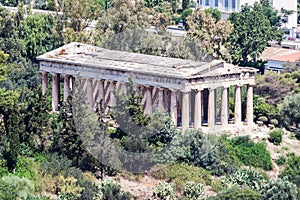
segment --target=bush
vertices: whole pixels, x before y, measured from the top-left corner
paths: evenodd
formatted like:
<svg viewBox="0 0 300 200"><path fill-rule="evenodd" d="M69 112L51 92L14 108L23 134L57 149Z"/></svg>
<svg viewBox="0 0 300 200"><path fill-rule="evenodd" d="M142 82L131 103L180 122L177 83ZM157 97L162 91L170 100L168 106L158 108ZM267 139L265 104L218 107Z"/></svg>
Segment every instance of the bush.
<svg viewBox="0 0 300 200"><path fill-rule="evenodd" d="M262 121L263 123L267 123L268 122L268 118L265 116L260 116L258 119L258 121Z"/></svg>
<svg viewBox="0 0 300 200"><path fill-rule="evenodd" d="M276 161L277 164L280 165L284 165L286 163L286 159L282 154Z"/></svg>
<svg viewBox="0 0 300 200"><path fill-rule="evenodd" d="M20 178L16 176L5 176L0 179L0 189L2 198L0 199L11 200L20 199L24 199L28 196L26 195L33 193L35 188L33 182L26 178Z"/></svg>
<svg viewBox="0 0 300 200"><path fill-rule="evenodd" d="M280 179L272 180L263 188L261 192L262 198L264 200L286 200L284 199L292 200L296 200L297 198L297 193L298 193L296 185L286 180L283 180L279 178Z"/></svg>
<svg viewBox="0 0 300 200"><path fill-rule="evenodd" d="M274 144L277 145L278 145L282 142L282 138L284 133L283 133L282 129L276 129L278 130L274 130L269 133L269 141Z"/></svg>
<svg viewBox="0 0 300 200"><path fill-rule="evenodd" d="M33 158L28 158L20 156L18 158L16 170L15 175L19 177L25 177L31 180L35 180L37 175L37 172L39 167L37 163L35 163Z"/></svg>
<svg viewBox="0 0 300 200"><path fill-rule="evenodd" d="M274 124L272 125L277 126L279 123L277 119L271 119L270 122L270 124Z"/></svg>
<svg viewBox="0 0 300 200"><path fill-rule="evenodd" d="M253 169L241 169L227 177L224 181L224 182L228 189L229 188L236 185L237 186L241 187L241 188L245 186L249 187L251 190L255 190L259 191L267 181L265 177L257 171Z"/></svg>
<svg viewBox="0 0 300 200"><path fill-rule="evenodd" d="M288 157L285 167L283 171L279 176L281 178L282 178L286 177L288 181L289 181L297 185L297 187L300 187L300 157L295 155L296 154L290 154Z"/></svg>
<svg viewBox="0 0 300 200"><path fill-rule="evenodd" d="M184 197L188 198L189 199L195 200L200 199L203 194L204 190L204 186L201 184L199 184L191 182L187 182L184 189L184 194L183 192Z"/></svg>
<svg viewBox="0 0 300 200"><path fill-rule="evenodd" d="M190 140L192 140L186 153L184 160L189 163L203 168L211 171L215 175L220 175L232 173L239 165L238 159L236 157L229 153L229 150L226 145L220 143L219 138L215 136L209 136L202 133L203 132L193 130L186 133L185 135L189 135Z"/></svg>
<svg viewBox="0 0 300 200"><path fill-rule="evenodd" d="M214 181L213 179L211 186L213 191L218 192L219 192L225 189L226 187L223 180L221 179L215 179Z"/></svg>
<svg viewBox="0 0 300 200"><path fill-rule="evenodd" d="M155 188L153 192L153 197L156 199L163 200L167 200L174 199L175 197L174 189L173 188L171 184L160 182Z"/></svg>
<svg viewBox="0 0 300 200"><path fill-rule="evenodd" d="M243 189L236 187L232 187L222 192L218 193L218 195L214 197L209 197L208 200L261 200L261 196L260 193L249 189Z"/></svg>
<svg viewBox="0 0 300 200"><path fill-rule="evenodd" d="M259 143L255 143L248 137L250 136L238 136L240 137L236 137L231 140L230 141L231 146L232 145L235 150L236 155L242 163L248 166L252 166L256 168L261 168L265 170L271 170L273 166L270 153L266 148L266 144L261 142Z"/></svg>
<svg viewBox="0 0 300 200"><path fill-rule="evenodd" d="M120 185L119 185L111 180L107 179L105 181L104 179L98 187L98 193L94 200L110 199L117 200L130 200L131 198L131 197L130 193L122 191Z"/></svg>
<svg viewBox="0 0 300 200"><path fill-rule="evenodd" d="M211 176L208 171L205 170L205 169L186 164L182 163L181 164L177 164L164 166L160 167L157 169L152 169L151 172L152 176L153 176L158 179L162 179L168 182L170 182L174 183L177 190L183 190L186 183L187 182L201 183L202 184L209 185L211 182Z"/></svg>

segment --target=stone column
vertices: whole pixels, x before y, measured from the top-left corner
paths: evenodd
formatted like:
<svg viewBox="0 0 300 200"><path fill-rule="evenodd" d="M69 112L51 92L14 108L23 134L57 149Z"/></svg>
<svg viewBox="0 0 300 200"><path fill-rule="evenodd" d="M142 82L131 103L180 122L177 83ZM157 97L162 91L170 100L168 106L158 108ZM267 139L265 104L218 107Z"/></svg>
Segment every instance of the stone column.
<svg viewBox="0 0 300 200"><path fill-rule="evenodd" d="M164 88L158 88L158 106L161 110L165 110L164 107Z"/></svg>
<svg viewBox="0 0 300 200"><path fill-rule="evenodd" d="M228 124L228 104L229 106L228 97L228 88L226 87L225 86L222 90L222 96L221 111L221 123L224 127L225 126Z"/></svg>
<svg viewBox="0 0 300 200"><path fill-rule="evenodd" d="M247 88L247 92L246 113L247 124L250 125L254 124L253 123L253 87L252 85L248 85Z"/></svg>
<svg viewBox="0 0 300 200"><path fill-rule="evenodd" d="M216 113L215 107L216 109L215 102L215 90L214 88L210 88L209 90L209 94L208 111L208 127L214 126L215 124L215 111Z"/></svg>
<svg viewBox="0 0 300 200"><path fill-rule="evenodd" d="M94 106L93 95L93 83L92 79L88 79L87 82L87 99L89 107L89 110L92 111L93 111Z"/></svg>
<svg viewBox="0 0 300 200"><path fill-rule="evenodd" d="M116 106L117 102L117 100L114 94L115 87L117 82L115 81L111 83L110 88L110 107L112 107Z"/></svg>
<svg viewBox="0 0 300 200"><path fill-rule="evenodd" d="M127 95L128 91L128 85L125 81L125 83L121 83L121 92L125 95Z"/></svg>
<svg viewBox="0 0 300 200"><path fill-rule="evenodd" d="M59 74L55 73L52 73L52 107L53 111L58 111L58 107L60 98L60 87L59 78Z"/></svg>
<svg viewBox="0 0 300 200"><path fill-rule="evenodd" d="M201 128L202 124L202 114L201 110L202 111L201 90L196 90L195 93L195 104L194 121L194 128L197 129Z"/></svg>
<svg viewBox="0 0 300 200"><path fill-rule="evenodd" d="M235 103L234 116L234 120L235 124L240 124L241 122L241 103L242 105L241 98L241 88L240 86L236 86L235 91Z"/></svg>
<svg viewBox="0 0 300 200"><path fill-rule="evenodd" d="M45 95L47 91L48 85L48 72L42 72L42 94Z"/></svg>
<svg viewBox="0 0 300 200"><path fill-rule="evenodd" d="M149 86L145 86L146 90L145 92L146 94L146 99L145 103L144 114L151 114L152 112L152 104L153 106L152 99L152 88Z"/></svg>
<svg viewBox="0 0 300 200"><path fill-rule="evenodd" d="M177 108L178 110L177 105L177 95L175 90L171 90L171 99L170 112L171 118L175 126L177 126Z"/></svg>
<svg viewBox="0 0 300 200"><path fill-rule="evenodd" d="M190 91L182 91L182 130L184 131L188 129L189 127L189 110L190 104L189 106L190 101L189 103L189 97Z"/></svg>
<svg viewBox="0 0 300 200"><path fill-rule="evenodd" d="M64 96L64 100L65 102L70 94L70 76L68 75L64 75L64 93L63 98Z"/></svg>
<svg viewBox="0 0 300 200"><path fill-rule="evenodd" d="M99 92L98 99L99 101L102 100L104 101L104 96L105 98L104 94L105 96L104 87L104 80L100 80L99 83L98 88ZM102 102L102 103L104 107L104 102Z"/></svg>

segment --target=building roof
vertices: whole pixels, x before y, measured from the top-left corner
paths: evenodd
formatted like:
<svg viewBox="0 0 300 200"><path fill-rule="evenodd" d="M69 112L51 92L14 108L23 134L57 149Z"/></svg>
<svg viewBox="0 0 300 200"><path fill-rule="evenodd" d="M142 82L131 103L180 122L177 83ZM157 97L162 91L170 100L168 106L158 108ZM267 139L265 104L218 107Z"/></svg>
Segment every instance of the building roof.
<svg viewBox="0 0 300 200"><path fill-rule="evenodd" d="M300 51L290 49L286 49L278 47L267 47L263 52L261 56L260 55L260 59L264 60L268 60L273 58L276 57L285 56L293 54L300 52Z"/></svg>
<svg viewBox="0 0 300 200"><path fill-rule="evenodd" d="M272 60L284 62L296 62L300 61L300 51L297 52L292 54L287 55L275 56L270 58L269 60Z"/></svg>
<svg viewBox="0 0 300 200"><path fill-rule="evenodd" d="M40 61L61 63L73 65L86 66L96 68L101 68L117 70L121 71L132 72L164 76L168 77L185 78L208 76L227 74L235 74L243 72L255 72L256 70L252 68L243 68L224 63L223 61L215 60L211 62L201 62L190 60L157 56L148 55L129 52L110 50L85 44L72 42L57 49L44 54L36 58Z"/></svg>

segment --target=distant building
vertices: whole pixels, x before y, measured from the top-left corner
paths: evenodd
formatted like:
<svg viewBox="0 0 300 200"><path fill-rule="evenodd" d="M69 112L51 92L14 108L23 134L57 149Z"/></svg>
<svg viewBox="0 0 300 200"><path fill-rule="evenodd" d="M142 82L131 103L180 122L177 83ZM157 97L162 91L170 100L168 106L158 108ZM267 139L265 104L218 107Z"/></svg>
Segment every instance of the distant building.
<svg viewBox="0 0 300 200"><path fill-rule="evenodd" d="M287 49L272 47L268 47L262 54L260 58L260 59L268 61L267 62L265 65L265 70L272 71L279 73L286 67L292 67L297 66L300 60L300 51L295 50Z"/></svg>
<svg viewBox="0 0 300 200"><path fill-rule="evenodd" d="M256 2L259 2L259 0L199 0L199 5L203 8L209 8L209 7L218 9L222 12L223 16L221 17L226 18L227 18L231 12L240 12L242 8L243 5L252 5ZM289 29L293 29L297 27L297 0L270 0L270 3L272 7L279 11L283 8L283 9L291 11L294 11L292 15L288 16L286 19L286 23L283 23L282 26L287 28Z"/></svg>

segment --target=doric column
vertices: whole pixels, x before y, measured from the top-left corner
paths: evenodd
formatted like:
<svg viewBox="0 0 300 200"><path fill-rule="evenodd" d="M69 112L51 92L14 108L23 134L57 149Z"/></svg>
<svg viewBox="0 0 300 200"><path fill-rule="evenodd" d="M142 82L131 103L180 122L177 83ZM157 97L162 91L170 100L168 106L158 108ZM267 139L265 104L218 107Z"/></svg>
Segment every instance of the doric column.
<svg viewBox="0 0 300 200"><path fill-rule="evenodd" d="M253 87L252 85L248 85L247 88L247 92L246 113L247 124L250 125L254 124L253 123Z"/></svg>
<svg viewBox="0 0 300 200"><path fill-rule="evenodd" d="M240 86L236 86L235 91L235 102L234 117L235 124L240 124L241 122L241 102L242 104L241 99L241 88Z"/></svg>
<svg viewBox="0 0 300 200"><path fill-rule="evenodd" d="M210 88L209 90L209 94L208 111L208 127L214 126L215 124L215 111L216 113L215 107L216 109L215 100L215 90L214 88Z"/></svg>
<svg viewBox="0 0 300 200"><path fill-rule="evenodd" d="M125 95L127 95L128 91L128 85L125 81L125 83L121 83L121 92Z"/></svg>
<svg viewBox="0 0 300 200"><path fill-rule="evenodd" d="M158 88L158 107L162 110L164 110L164 88Z"/></svg>
<svg viewBox="0 0 300 200"><path fill-rule="evenodd" d="M227 87L223 87L222 90L222 96L221 111L221 123L223 126L228 124L228 104L229 106L228 97L228 89Z"/></svg>
<svg viewBox="0 0 300 200"><path fill-rule="evenodd" d="M197 129L201 128L202 122L202 114L201 110L202 111L201 90L196 90L195 93L195 104L194 121L194 128Z"/></svg>
<svg viewBox="0 0 300 200"><path fill-rule="evenodd" d="M175 90L171 90L171 99L170 112L171 118L175 126L177 126L177 95Z"/></svg>
<svg viewBox="0 0 300 200"><path fill-rule="evenodd" d="M53 111L58 111L58 107L60 98L60 89L59 78L59 74L56 73L52 73L52 107Z"/></svg>
<svg viewBox="0 0 300 200"><path fill-rule="evenodd" d="M42 72L42 94L45 95L47 91L48 85L48 77L47 79L48 75L48 72Z"/></svg>
<svg viewBox="0 0 300 200"><path fill-rule="evenodd" d="M182 130L184 131L188 129L189 127L189 107L190 107L189 103L189 99L190 91L182 91L182 116L181 114L182 118Z"/></svg>
<svg viewBox="0 0 300 200"><path fill-rule="evenodd" d="M152 88L149 86L145 86L146 90L145 92L146 94L146 99L145 103L144 114L151 114L152 112L152 104L153 106L152 99Z"/></svg>
<svg viewBox="0 0 300 200"><path fill-rule="evenodd" d="M105 96L103 95L105 95L104 88L104 80L100 80L99 83L98 88L99 92L98 99L101 100L102 99L103 101ZM103 104L104 106L104 102L102 102Z"/></svg>
<svg viewBox="0 0 300 200"><path fill-rule="evenodd" d="M115 81L111 83L110 88L110 107L112 107L116 106L117 102L117 100L114 94L115 87L117 82Z"/></svg>
<svg viewBox="0 0 300 200"><path fill-rule="evenodd" d="M64 75L64 93L63 98L64 96L64 100L65 102L70 94L70 76L68 75Z"/></svg>
<svg viewBox="0 0 300 200"><path fill-rule="evenodd" d="M87 99L89 107L89 110L92 111L93 111L94 104L93 99L93 80L91 79L87 79Z"/></svg>

